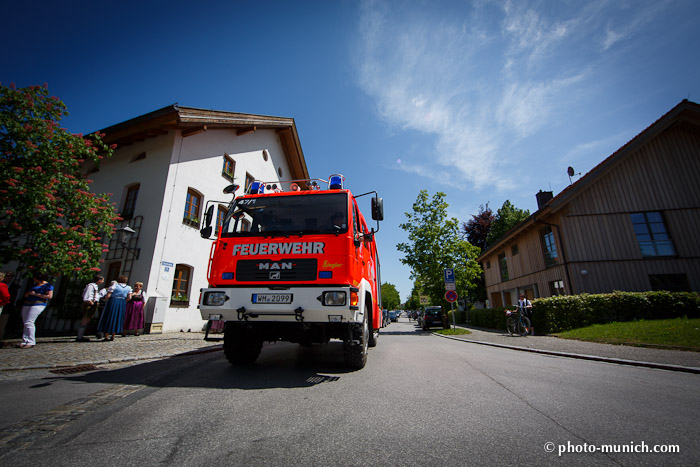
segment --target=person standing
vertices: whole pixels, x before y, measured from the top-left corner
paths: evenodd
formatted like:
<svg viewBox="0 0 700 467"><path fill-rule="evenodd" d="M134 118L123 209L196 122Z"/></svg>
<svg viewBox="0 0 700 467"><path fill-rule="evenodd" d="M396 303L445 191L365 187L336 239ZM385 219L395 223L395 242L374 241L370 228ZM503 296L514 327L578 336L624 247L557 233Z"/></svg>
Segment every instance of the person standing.
<svg viewBox="0 0 700 467"><path fill-rule="evenodd" d="M84 337L85 330L90 321L97 311L100 298L100 293L99 286L104 283L104 277L100 275L95 275L92 282L86 285L83 292L82 302L81 304L82 318L76 341L79 342L90 342L89 338Z"/></svg>
<svg viewBox="0 0 700 467"><path fill-rule="evenodd" d="M29 291L24 294L24 303L21 311L23 322L23 342L18 346L21 348L31 348L36 345L35 334L35 322L38 317L45 309L48 302L53 296L53 287L48 281L48 275L41 273L34 276L34 285Z"/></svg>
<svg viewBox="0 0 700 467"><path fill-rule="evenodd" d="M138 336L143 331L144 325L144 306L146 299L146 293L142 290L143 286L143 282L135 282L133 292L130 300L127 302L124 325L124 331L131 330L135 331L135 335Z"/></svg>
<svg viewBox="0 0 700 467"><path fill-rule="evenodd" d="M8 285L14 279L14 272L1 272L2 280L0 283L0 342L2 339L6 325L9 319L8 311L11 311L11 306L7 308L5 314L1 314L6 305L11 304L13 297Z"/></svg>
<svg viewBox="0 0 700 467"><path fill-rule="evenodd" d="M117 283L109 287L106 295L107 303L98 323L97 331L104 333L104 340L113 341L115 334L121 334L123 330L124 316L126 308L126 302L131 298L132 292L131 287L127 285L128 277L124 275L118 277Z"/></svg>

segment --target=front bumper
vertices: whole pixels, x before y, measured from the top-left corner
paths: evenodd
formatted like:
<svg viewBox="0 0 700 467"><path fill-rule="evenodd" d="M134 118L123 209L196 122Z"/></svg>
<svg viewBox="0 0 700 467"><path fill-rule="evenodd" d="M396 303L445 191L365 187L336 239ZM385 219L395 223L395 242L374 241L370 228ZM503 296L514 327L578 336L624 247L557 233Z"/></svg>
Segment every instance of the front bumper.
<svg viewBox="0 0 700 467"><path fill-rule="evenodd" d="M357 297L358 289L348 286L339 286L335 287L293 287L285 288L275 287L209 288L201 290L201 298L198 307L203 319L221 319L227 321L329 323L346 322L361 323L363 318L362 309L352 296ZM337 298L344 294L346 299L344 304ZM283 303L274 303L280 299Z"/></svg>

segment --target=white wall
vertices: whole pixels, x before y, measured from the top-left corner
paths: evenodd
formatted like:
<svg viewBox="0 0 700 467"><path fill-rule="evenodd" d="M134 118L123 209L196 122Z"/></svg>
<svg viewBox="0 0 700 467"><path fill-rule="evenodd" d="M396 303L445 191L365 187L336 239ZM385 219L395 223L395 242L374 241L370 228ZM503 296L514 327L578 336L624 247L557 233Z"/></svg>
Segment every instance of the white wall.
<svg viewBox="0 0 700 467"><path fill-rule="evenodd" d="M163 331L199 331L205 325L196 306L200 289L208 286L206 274L211 241L201 238L197 229L182 223L188 188L192 188L203 194L204 202L200 211L200 221L203 217L206 200L218 200L228 204L232 197L221 192L230 182L221 175L225 153L236 162L234 183L244 186L246 173L266 181L279 181L278 169L282 170L282 179L290 179L290 170L275 130L261 130L237 137L235 129L217 129L184 138L176 131L116 150L113 158L104 160L99 172L91 175L93 191L113 193L111 198L118 210L122 209L127 186L133 183L141 183L134 214L144 216L138 246L141 250L139 260L135 261L129 280L131 284L142 280L147 296L171 296L174 265L185 264L193 268L189 294L190 304L189 308L168 307L163 324ZM132 158L145 151L147 156L145 160L129 163ZM265 149L270 153L267 161L262 157ZM103 275L107 270L108 264L103 264ZM172 267L168 268L162 263L171 263ZM236 194L242 194L243 187Z"/></svg>

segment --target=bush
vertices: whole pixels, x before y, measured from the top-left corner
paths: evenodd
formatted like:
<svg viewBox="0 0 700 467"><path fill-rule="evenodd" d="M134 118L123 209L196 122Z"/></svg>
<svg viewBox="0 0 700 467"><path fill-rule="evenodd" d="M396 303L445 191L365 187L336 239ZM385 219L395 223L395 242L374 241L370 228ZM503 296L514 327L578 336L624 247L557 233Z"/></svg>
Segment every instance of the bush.
<svg viewBox="0 0 700 467"><path fill-rule="evenodd" d="M476 327L481 327L485 328L506 330L505 319L505 312L506 308L502 307L496 308L474 309L469 312L469 324L470 324Z"/></svg>
<svg viewBox="0 0 700 467"><path fill-rule="evenodd" d="M700 318L700 294L695 293L658 291L650 292L624 292L616 291L609 294L586 294L567 296L558 296L533 300L533 325L539 334L557 332L584 327L594 324L640 320L667 319L681 317Z"/></svg>

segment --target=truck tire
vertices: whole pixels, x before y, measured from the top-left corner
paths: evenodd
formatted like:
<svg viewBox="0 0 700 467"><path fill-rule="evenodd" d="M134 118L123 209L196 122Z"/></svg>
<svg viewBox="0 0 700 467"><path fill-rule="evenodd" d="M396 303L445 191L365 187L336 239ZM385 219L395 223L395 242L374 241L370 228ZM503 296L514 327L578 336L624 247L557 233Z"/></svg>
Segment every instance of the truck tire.
<svg viewBox="0 0 700 467"><path fill-rule="evenodd" d="M379 336L379 332L378 328L375 332L373 319L371 319L369 325L369 334L368 347L376 347ZM365 312L366 316L371 317L371 312L366 306Z"/></svg>
<svg viewBox="0 0 700 467"><path fill-rule="evenodd" d="M365 366L367 359L369 337L370 333L368 319L368 314L366 310L362 323L355 324L351 324L351 330L352 338L346 338L343 343L344 359L347 366L354 369L361 369Z"/></svg>
<svg viewBox="0 0 700 467"><path fill-rule="evenodd" d="M254 330L245 328L239 325L231 325L226 327L224 335L224 343L223 347L225 356L231 365L248 365L253 364L260 354L262 347L262 341L256 334Z"/></svg>

